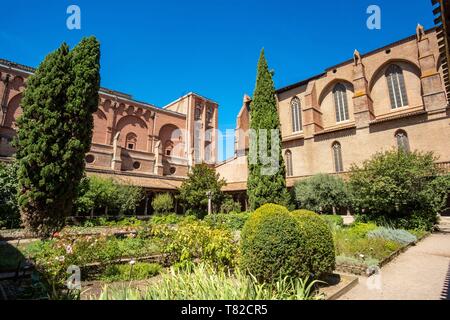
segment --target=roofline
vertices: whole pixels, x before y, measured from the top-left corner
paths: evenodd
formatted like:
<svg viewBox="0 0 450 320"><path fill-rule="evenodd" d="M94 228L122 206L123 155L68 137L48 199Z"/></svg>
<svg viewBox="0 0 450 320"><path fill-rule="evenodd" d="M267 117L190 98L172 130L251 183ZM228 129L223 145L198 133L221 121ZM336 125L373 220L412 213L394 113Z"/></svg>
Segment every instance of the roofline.
<svg viewBox="0 0 450 320"><path fill-rule="evenodd" d="M164 109L165 109L182 100L192 95L193 95L207 101L208 102L218 105L219 105L219 103L213 100L201 95L191 91L183 96L169 103L163 107L161 108Z"/></svg>
<svg viewBox="0 0 450 320"><path fill-rule="evenodd" d="M306 85L309 81L315 80L321 77L325 76L328 71L332 70L353 62L353 58L352 58L345 61L327 68L326 67L325 72L310 78L276 90L276 93L279 94L290 90L300 86ZM412 35L407 37L389 44L382 47L370 51L366 53L361 55L362 58L367 57L374 54L384 50L390 47L396 46L416 39L417 35ZM436 31L437 27L433 27L425 31L427 35L428 34Z"/></svg>
<svg viewBox="0 0 450 320"><path fill-rule="evenodd" d="M159 112L167 113L176 116L185 118L186 116L185 114L162 108L160 108L152 104L145 102L140 101L133 99L131 95L118 91L102 87L101 87L98 94L101 94L113 97L120 98L123 100L133 103L142 105L142 106L153 110ZM4 59L0 59L0 66L13 70L26 73L26 74L31 75L36 71L36 68L20 64Z"/></svg>

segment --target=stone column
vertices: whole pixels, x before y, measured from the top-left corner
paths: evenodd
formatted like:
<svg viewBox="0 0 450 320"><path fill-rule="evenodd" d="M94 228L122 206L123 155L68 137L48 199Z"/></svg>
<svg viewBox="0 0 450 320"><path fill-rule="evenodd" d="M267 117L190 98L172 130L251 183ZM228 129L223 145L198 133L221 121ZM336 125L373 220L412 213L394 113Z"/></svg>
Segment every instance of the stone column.
<svg viewBox="0 0 450 320"><path fill-rule="evenodd" d="M373 102L370 96L368 85L368 81L366 77L364 64L362 63L362 59L358 51L356 49L354 55L353 76L354 96L353 98L354 114L356 126L360 128L368 127L371 120L375 119L373 107Z"/></svg>
<svg viewBox="0 0 450 320"><path fill-rule="evenodd" d="M417 35L418 56L421 74L421 78L423 101L425 110L430 112L445 108L447 107L447 100L442 81L441 76L436 66L436 59L430 47L430 41L429 37L425 32L423 27L419 24L416 29Z"/></svg>
<svg viewBox="0 0 450 320"><path fill-rule="evenodd" d="M3 126L5 117L6 115L6 111L8 103L9 90L8 85L10 81L11 75L9 74L2 74L0 78L0 126Z"/></svg>

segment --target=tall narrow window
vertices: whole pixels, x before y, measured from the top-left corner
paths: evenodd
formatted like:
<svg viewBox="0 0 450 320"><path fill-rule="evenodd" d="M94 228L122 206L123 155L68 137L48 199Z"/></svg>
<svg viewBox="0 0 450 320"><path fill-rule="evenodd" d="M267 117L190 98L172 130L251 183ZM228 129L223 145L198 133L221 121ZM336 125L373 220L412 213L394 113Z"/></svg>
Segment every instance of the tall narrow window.
<svg viewBox="0 0 450 320"><path fill-rule="evenodd" d="M390 65L386 71L386 77L388 84L389 94L391 102L391 108L394 109L407 106L408 102L403 72L401 68L397 65Z"/></svg>
<svg viewBox="0 0 450 320"><path fill-rule="evenodd" d="M207 123L211 123L213 119L213 117L214 111L212 107L208 107L206 113L206 119Z"/></svg>
<svg viewBox="0 0 450 320"><path fill-rule="evenodd" d="M292 154L290 150L288 150L285 152L286 166L286 173L288 177L294 176L293 175L293 169Z"/></svg>
<svg viewBox="0 0 450 320"><path fill-rule="evenodd" d="M301 106L299 98L296 97L292 99L291 104L292 125L293 131L294 133L302 131L302 123L301 110Z"/></svg>
<svg viewBox="0 0 450 320"><path fill-rule="evenodd" d="M202 114L202 108L201 104L197 104L195 108L195 119L196 121L201 120Z"/></svg>
<svg viewBox="0 0 450 320"><path fill-rule="evenodd" d="M341 122L349 120L348 103L346 88L342 83L338 83L334 88L333 91L336 113L336 120L337 122Z"/></svg>
<svg viewBox="0 0 450 320"><path fill-rule="evenodd" d="M344 171L342 156L342 150L341 145L339 142L335 142L332 147L333 151L334 162L335 168L335 172L339 173Z"/></svg>
<svg viewBox="0 0 450 320"><path fill-rule="evenodd" d="M398 130L395 136L397 141L397 145L399 150L405 152L410 152L410 149L409 140L406 132L402 130Z"/></svg>

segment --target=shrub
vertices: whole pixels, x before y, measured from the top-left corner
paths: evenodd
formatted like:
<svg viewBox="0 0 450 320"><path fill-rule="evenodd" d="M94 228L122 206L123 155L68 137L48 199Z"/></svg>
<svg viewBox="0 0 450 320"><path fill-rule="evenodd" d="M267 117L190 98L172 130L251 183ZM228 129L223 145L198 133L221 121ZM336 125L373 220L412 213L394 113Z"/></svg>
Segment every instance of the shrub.
<svg viewBox="0 0 450 320"><path fill-rule="evenodd" d="M154 198L152 202L152 206L156 214L161 215L169 214L169 213L173 211L174 205L172 196L168 193L162 193L164 194L159 194Z"/></svg>
<svg viewBox="0 0 450 320"><path fill-rule="evenodd" d="M302 262L306 265L308 270L317 278L333 272L335 267L335 249L333 235L327 222L322 217L315 213L303 210L291 212L292 215L297 221L301 229L304 239L304 243L302 249L303 253L307 259Z"/></svg>
<svg viewBox="0 0 450 320"><path fill-rule="evenodd" d="M195 216L191 215L186 215L168 214L170 215L157 216L159 215L152 216L150 220L150 224L161 225L165 225L170 224L168 225L173 225L177 224L181 222L193 222L198 220Z"/></svg>
<svg viewBox="0 0 450 320"><path fill-rule="evenodd" d="M18 205L18 180L17 174L18 166L16 162L10 164L0 163L0 228L19 228L21 223L19 210Z"/></svg>
<svg viewBox="0 0 450 320"><path fill-rule="evenodd" d="M305 239L301 229L298 223L285 207L273 204L266 204L254 212L245 224L241 236L241 254L240 267L245 271L255 276L258 281L270 283L279 277L304 277L310 275L310 271L304 261L307 259L306 254L303 250L305 244Z"/></svg>
<svg viewBox="0 0 450 320"><path fill-rule="evenodd" d="M140 187L120 184L111 179L107 179L95 176L94 176L83 179L80 186L78 199L75 202L76 212L81 215L87 215L93 210L95 211L101 209L108 213L115 212L120 215L134 213L136 208L142 200L144 196L144 190Z"/></svg>
<svg viewBox="0 0 450 320"><path fill-rule="evenodd" d="M216 173L214 169L205 164L200 164L193 167L192 172L188 174L188 179L184 181L179 190L179 198L185 208L189 208L198 218L203 218L208 212L208 198L207 193L208 191L212 193L212 201L213 205L218 205L223 201L224 195L221 190L226 184L225 180L220 179L220 175Z"/></svg>
<svg viewBox="0 0 450 320"><path fill-rule="evenodd" d="M162 267L158 264L152 263L142 263L138 262L133 265L129 264L115 264L107 266L103 272L100 278L102 281L111 282L123 281L140 280L147 279L153 277L157 275L162 271Z"/></svg>
<svg viewBox="0 0 450 320"><path fill-rule="evenodd" d="M414 235L405 230L396 229L381 227L371 231L367 234L368 238L380 238L397 242L403 245L407 245L411 243L413 243L417 241L417 237Z"/></svg>
<svg viewBox="0 0 450 320"><path fill-rule="evenodd" d="M377 229L377 225L373 223L366 223L356 222L347 229L348 233L351 237L360 238L365 238L369 232L374 230Z"/></svg>
<svg viewBox="0 0 450 320"><path fill-rule="evenodd" d="M237 254L237 247L232 234L229 230L212 228L202 221L195 221L189 222L185 221L179 223L176 229L166 225L156 225L152 227L152 232L161 242L163 253L167 254L170 263L175 264L181 267L187 267L191 266L193 262L206 262L219 269L225 269L234 267Z"/></svg>
<svg viewBox="0 0 450 320"><path fill-rule="evenodd" d="M293 280L285 279L281 279L269 284L259 284L255 280L238 271L232 275L228 272L218 271L205 265L201 265L194 268L192 272L172 269L170 273L162 275L162 280L148 287L145 291L136 289L126 288L115 289L106 287L102 292L99 300L309 300L318 298L315 291L317 282L310 282L306 280L298 279Z"/></svg>
<svg viewBox="0 0 450 320"><path fill-rule="evenodd" d="M233 199L228 197L223 202L220 208L220 213L225 213L225 214L233 212L236 213L240 213L241 211L241 205L239 202L235 202Z"/></svg>
<svg viewBox="0 0 450 320"><path fill-rule="evenodd" d="M305 180L296 182L294 189L295 199L300 207L317 212L332 212L334 207L336 209L347 207L350 203L350 199L346 184L341 178L325 174L320 174Z"/></svg>
<svg viewBox="0 0 450 320"><path fill-rule="evenodd" d="M364 213L365 221L374 221L380 224L387 224L399 228L425 228L429 230L437 223L437 215L442 208L447 194L450 190L449 179L445 177L435 178L441 173L435 163L437 159L432 153L424 153L416 152L410 153L394 150L383 153L378 153L370 160L364 162L362 166L353 166L351 170L350 182L353 198L354 207Z"/></svg>
<svg viewBox="0 0 450 320"><path fill-rule="evenodd" d="M344 220L342 216L338 215L321 215L321 216L328 224L333 231L335 228L339 228L344 227Z"/></svg>
<svg viewBox="0 0 450 320"><path fill-rule="evenodd" d="M223 227L227 228L231 230L241 230L246 222L250 216L250 213L246 212L242 213L216 214L208 216L203 220L213 227Z"/></svg>

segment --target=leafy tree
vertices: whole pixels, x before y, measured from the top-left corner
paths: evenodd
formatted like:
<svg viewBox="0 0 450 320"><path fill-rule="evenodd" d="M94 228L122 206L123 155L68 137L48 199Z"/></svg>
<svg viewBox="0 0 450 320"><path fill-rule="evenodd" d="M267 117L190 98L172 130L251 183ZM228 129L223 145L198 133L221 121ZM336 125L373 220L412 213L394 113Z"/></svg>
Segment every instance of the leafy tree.
<svg viewBox="0 0 450 320"><path fill-rule="evenodd" d="M290 198L286 188L285 173L286 172L284 160L282 156L280 123L275 96L275 88L272 78L272 74L269 70L264 53L262 49L258 65L256 84L252 103L250 109L250 129L254 130L255 136L250 139L250 143L255 146L249 155L249 174L247 184L249 203L252 210L256 209L262 205L268 203L272 203L288 205ZM263 164L259 155L261 151L259 143L264 132L260 130L266 130L267 136L267 156L272 155L272 152L277 152L277 163L271 162L268 164ZM272 149L272 134L271 130L277 130L278 134L278 151ZM267 174L262 170L269 168L278 168L274 174Z"/></svg>
<svg viewBox="0 0 450 320"><path fill-rule="evenodd" d="M435 164L436 158L433 153L427 153L415 152L411 153L395 150L377 154L371 159L358 166L351 167L350 182L354 206L364 213L361 220L371 220L381 223L392 224L397 227L431 229L437 221L437 215L442 208L447 195L450 191L448 177L438 177L441 172Z"/></svg>
<svg viewBox="0 0 450 320"><path fill-rule="evenodd" d="M346 184L341 178L325 174L319 174L308 179L297 182L294 187L295 199L301 208L311 210L315 212L325 213L329 214L333 211L333 207L337 209L347 207L349 204L349 196Z"/></svg>
<svg viewBox="0 0 450 320"><path fill-rule="evenodd" d="M152 206L156 213L157 214L168 214L172 212L174 208L174 205L172 196L168 193L158 194L152 201Z"/></svg>
<svg viewBox="0 0 450 320"><path fill-rule="evenodd" d="M107 179L95 176L84 178L80 184L79 195L75 203L77 213L81 215L86 215L93 211L103 210L103 212L123 214L134 213L136 208L142 200L144 195L143 189L139 187L119 184L111 179Z"/></svg>
<svg viewBox="0 0 450 320"><path fill-rule="evenodd" d="M20 227L20 215L18 205L18 198L17 171L18 167L16 161L10 164L0 163L0 228L4 227L9 228L16 228Z"/></svg>
<svg viewBox="0 0 450 320"><path fill-rule="evenodd" d="M18 121L17 159L19 164L19 204L23 222L27 230L39 236L47 237L64 226L65 217L71 213L77 189L84 172L84 158L91 145L93 122L93 113L98 109L98 93L100 80L99 71L100 50L98 41L93 37L82 40L71 53L65 43L56 51L48 55L28 81L22 102L23 114Z"/></svg>
<svg viewBox="0 0 450 320"><path fill-rule="evenodd" d="M220 208L220 212L223 213L227 214L230 213L239 213L242 211L241 204L238 202L234 201L232 197L230 196L227 197L226 196Z"/></svg>
<svg viewBox="0 0 450 320"><path fill-rule="evenodd" d="M208 198L207 193L208 191L212 193L212 202L215 206L220 205L223 200L224 196L221 190L226 184L225 179L220 179L220 175L216 174L215 170L204 164L193 166L192 172L188 174L188 179L184 181L179 190L179 198L187 209L201 219L208 213Z"/></svg>

